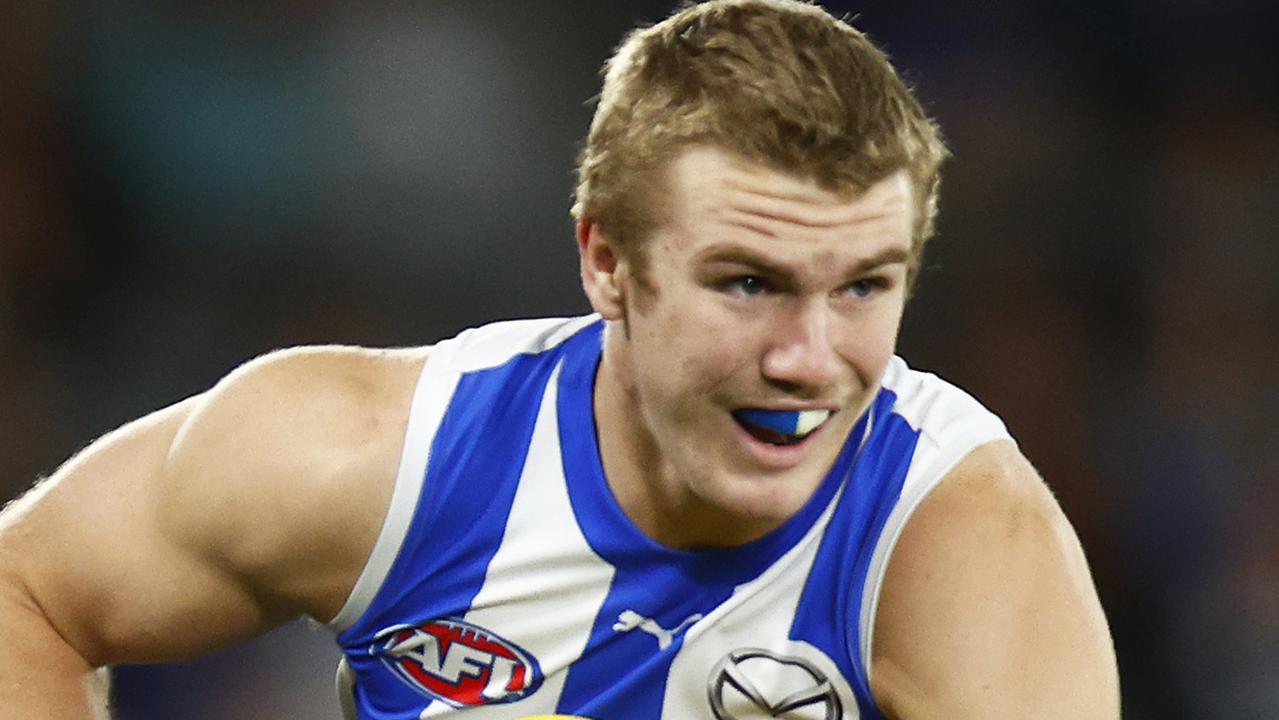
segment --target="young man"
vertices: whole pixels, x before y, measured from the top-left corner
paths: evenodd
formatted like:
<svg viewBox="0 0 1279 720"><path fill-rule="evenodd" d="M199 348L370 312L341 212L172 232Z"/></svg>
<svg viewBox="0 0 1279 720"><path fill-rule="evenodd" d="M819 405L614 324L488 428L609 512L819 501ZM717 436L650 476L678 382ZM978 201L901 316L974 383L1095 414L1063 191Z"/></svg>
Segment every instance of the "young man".
<svg viewBox="0 0 1279 720"><path fill-rule="evenodd" d="M362 718L515 718L558 713L595 718L1117 718L1117 676L1109 634L1078 543L1056 504L997 418L960 390L892 356L905 302L932 226L943 147L934 128L881 53L856 31L814 7L788 0L718 0L688 8L628 39L611 61L582 162L576 212L583 284L597 316L492 324L422 350L294 349L251 361L208 391L108 434L7 510L0 525L0 718L89 718L93 712L92 669L114 662L150 662L190 656L255 635L301 614L331 624L346 655L339 677L348 714Z"/></svg>

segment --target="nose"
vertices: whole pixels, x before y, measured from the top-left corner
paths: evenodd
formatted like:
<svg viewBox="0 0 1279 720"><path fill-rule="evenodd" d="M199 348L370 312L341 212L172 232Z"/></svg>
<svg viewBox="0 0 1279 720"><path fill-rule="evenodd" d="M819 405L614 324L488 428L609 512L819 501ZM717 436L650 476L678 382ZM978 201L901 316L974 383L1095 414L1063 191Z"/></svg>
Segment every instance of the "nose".
<svg viewBox="0 0 1279 720"><path fill-rule="evenodd" d="M837 320L830 308L819 300L806 300L797 303L792 312L780 313L771 331L771 337L762 359L761 370L764 377L773 384L804 397L820 397L838 382L845 363L834 340Z"/></svg>

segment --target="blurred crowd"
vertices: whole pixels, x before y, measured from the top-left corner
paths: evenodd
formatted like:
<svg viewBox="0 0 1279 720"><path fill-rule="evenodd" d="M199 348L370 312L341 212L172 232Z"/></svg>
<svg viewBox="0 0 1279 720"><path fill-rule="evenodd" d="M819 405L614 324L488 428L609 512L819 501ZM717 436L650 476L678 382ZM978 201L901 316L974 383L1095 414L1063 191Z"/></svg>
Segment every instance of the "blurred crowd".
<svg viewBox="0 0 1279 720"><path fill-rule="evenodd" d="M629 26L666 15L673 2L564 0L428 0L413 4L222 0L82 0L76 3L7 3L0 29L0 499L14 497L89 440L122 422L200 391L238 363L276 347L302 343L421 344L492 319L583 312L568 212L574 155L588 124L599 65ZM1279 448L1274 421L1279 412L1279 43L1279 6L1265 0L955 3L828 2L886 47L944 129L955 156L945 173L941 221L906 319L901 354L967 388L1001 415L1054 490L1084 541L1117 642L1127 719L1279 717ZM249 646L184 665L119 671L120 718L339 717L329 682L337 655L323 630L298 625Z"/></svg>

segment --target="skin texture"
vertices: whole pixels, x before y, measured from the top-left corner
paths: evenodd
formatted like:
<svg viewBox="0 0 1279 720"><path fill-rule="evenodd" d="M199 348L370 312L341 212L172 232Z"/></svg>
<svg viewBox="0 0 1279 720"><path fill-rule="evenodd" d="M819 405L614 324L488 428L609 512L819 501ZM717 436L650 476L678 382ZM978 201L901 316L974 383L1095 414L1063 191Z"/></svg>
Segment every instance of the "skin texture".
<svg viewBox="0 0 1279 720"><path fill-rule="evenodd" d="M261 633L300 614L327 622L344 602L376 538L391 492L412 390L424 356L422 351L376 352L339 347L280 352L247 364L208 392L126 425L97 441L0 517L0 693L0 718L91 718L88 669L108 663L162 661L193 656Z"/></svg>
<svg viewBox="0 0 1279 720"><path fill-rule="evenodd" d="M729 545L757 538L790 517L815 490L852 424L873 397L895 344L904 302L905 259L911 224L909 183L895 175L853 198L832 195L806 180L758 167L711 148L693 148L674 163L670 173L670 221L650 238L647 275L637 279L632 263L589 221L578 225L584 286L595 308L610 322L595 394L601 449L610 487L632 520L657 541L680 547ZM953 469L915 513L890 561L877 617L871 667L873 693L889 718L1052 718L1088 720L1119 717L1118 676L1109 630L1076 536L1040 477L1011 442L979 447ZM740 406L799 408L824 407L838 410L802 451L779 456L754 452L728 413Z"/></svg>
<svg viewBox="0 0 1279 720"><path fill-rule="evenodd" d="M150 662L189 657L256 635L301 614L327 622L345 601L375 541L392 492L412 393L426 350L379 351L330 347L282 351L248 363L207 392L108 433L60 469L51 479L0 515L0 718L94 718L92 668L115 662ZM596 386L596 426L609 483L631 520L661 543L679 547L730 545L758 537L787 519L811 496L856 420L876 391L900 326L913 205L905 178L894 175L854 197L834 195L806 180L762 168L710 148L693 148L670 168L669 221L650 239L648 275L642 279L589 219L578 226L584 289L609 326ZM1037 474L1011 443L981 446L959 464L917 510L889 563L875 628L870 679L877 699L891 718L1035 718L1092 720L1118 717L1117 675L1108 630L1075 535ZM799 446L777 449L753 438L730 415L738 407L833 410L825 424Z"/></svg>
<svg viewBox="0 0 1279 720"><path fill-rule="evenodd" d="M698 147L685 152L669 169L669 220L646 241L647 275L637 278L633 259L620 254L599 227L583 222L578 228L584 286L595 308L608 321L603 362L597 380L595 397L603 462L611 488L628 515L655 540L677 547L725 546L747 542L780 525L807 501L836 457L851 427L871 400L894 347L902 313L913 208L910 185L903 173L891 176L855 198L836 195L810 181L759 168L713 148ZM754 439L732 418L732 409L829 409L835 413L801 445L780 449Z"/></svg>
<svg viewBox="0 0 1279 720"><path fill-rule="evenodd" d="M1118 674L1109 630L1075 533L1039 476L1011 442L1000 441L978 448L962 461L923 502L905 529L888 567L875 624L871 686L887 717L917 720L952 718L1028 718L1058 720L1120 717Z"/></svg>

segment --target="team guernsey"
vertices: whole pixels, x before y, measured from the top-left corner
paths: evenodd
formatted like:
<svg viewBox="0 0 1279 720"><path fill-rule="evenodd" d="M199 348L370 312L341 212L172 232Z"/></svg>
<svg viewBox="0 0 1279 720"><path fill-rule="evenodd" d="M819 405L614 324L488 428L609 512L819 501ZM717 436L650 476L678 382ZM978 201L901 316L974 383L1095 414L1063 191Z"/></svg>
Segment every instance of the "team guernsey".
<svg viewBox="0 0 1279 720"><path fill-rule="evenodd" d="M869 687L869 661L877 599L890 552L915 507L948 471L977 445L1009 436L1000 420L956 387L892 359L876 396L817 491L795 516L770 533L741 547L692 551L667 548L649 539L628 519L610 492L602 470L592 409L593 383L602 348L603 321L592 317L513 321L475 328L433 347L415 391L404 450L388 514L365 569L332 626L344 655L339 675L347 716L367 720L522 718L558 714L605 720L703 720L879 718Z"/></svg>

